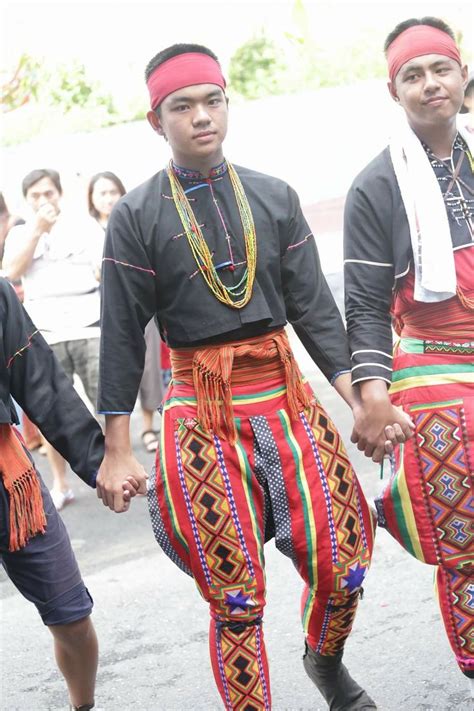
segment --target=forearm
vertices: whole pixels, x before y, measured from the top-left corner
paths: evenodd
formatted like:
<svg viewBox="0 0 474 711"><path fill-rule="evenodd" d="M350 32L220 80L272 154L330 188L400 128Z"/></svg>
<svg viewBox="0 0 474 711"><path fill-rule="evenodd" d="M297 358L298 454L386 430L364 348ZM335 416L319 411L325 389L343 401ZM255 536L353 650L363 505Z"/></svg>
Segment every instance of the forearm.
<svg viewBox="0 0 474 711"><path fill-rule="evenodd" d="M41 235L40 233L34 232L26 247L7 262L3 266L6 276L11 280L15 280L21 278L28 270L31 266L36 248Z"/></svg>
<svg viewBox="0 0 474 711"><path fill-rule="evenodd" d="M126 456L132 454L132 450L130 438L130 415L106 415L105 438L105 449L106 455L117 455Z"/></svg>
<svg viewBox="0 0 474 711"><path fill-rule="evenodd" d="M343 373L337 377L333 383L333 386L339 394L349 406L352 410L360 401L360 394L357 386L352 386L350 373Z"/></svg>
<svg viewBox="0 0 474 711"><path fill-rule="evenodd" d="M371 403L384 403L388 404L390 400L386 381L380 379L374 378L359 382L357 386L360 392L360 401L363 406L370 406Z"/></svg>

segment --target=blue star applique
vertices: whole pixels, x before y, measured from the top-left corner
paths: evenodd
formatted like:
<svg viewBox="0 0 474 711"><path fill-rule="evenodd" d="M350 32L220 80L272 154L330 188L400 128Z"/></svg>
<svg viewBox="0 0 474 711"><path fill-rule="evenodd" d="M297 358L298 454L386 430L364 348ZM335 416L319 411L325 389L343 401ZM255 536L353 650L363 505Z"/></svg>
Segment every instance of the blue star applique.
<svg viewBox="0 0 474 711"><path fill-rule="evenodd" d="M246 595L242 590L238 590L238 591L230 593L225 593L225 604L230 607L230 614L236 614L245 613L249 607L255 606L255 602L252 600L250 595Z"/></svg>
<svg viewBox="0 0 474 711"><path fill-rule="evenodd" d="M363 567L358 563L351 567L350 566L348 575L343 578L345 585L343 586L348 588L350 592L360 588L363 582L367 571L367 567Z"/></svg>

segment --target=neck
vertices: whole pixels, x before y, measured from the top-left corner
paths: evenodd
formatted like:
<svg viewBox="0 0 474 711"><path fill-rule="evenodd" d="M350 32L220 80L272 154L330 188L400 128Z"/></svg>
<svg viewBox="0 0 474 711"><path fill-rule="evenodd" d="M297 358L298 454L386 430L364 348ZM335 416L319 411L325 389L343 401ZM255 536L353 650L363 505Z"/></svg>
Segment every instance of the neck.
<svg viewBox="0 0 474 711"><path fill-rule="evenodd" d="M210 174L213 168L214 168L222 163L224 159L222 148L211 155L204 157L191 157L173 153L173 160L176 165L180 167L195 171L199 171L201 175L207 178Z"/></svg>
<svg viewBox="0 0 474 711"><path fill-rule="evenodd" d="M453 144L457 133L456 118L450 120L449 125L435 126L412 127L418 138L428 146L436 157L442 159L451 155Z"/></svg>

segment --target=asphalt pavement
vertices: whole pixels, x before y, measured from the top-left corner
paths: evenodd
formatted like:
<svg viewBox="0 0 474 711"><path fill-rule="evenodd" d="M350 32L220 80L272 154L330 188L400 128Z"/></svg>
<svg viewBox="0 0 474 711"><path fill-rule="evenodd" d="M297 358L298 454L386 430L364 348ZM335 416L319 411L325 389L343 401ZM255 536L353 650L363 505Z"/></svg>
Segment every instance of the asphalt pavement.
<svg viewBox="0 0 474 711"><path fill-rule="evenodd" d="M210 671L207 640L208 612L193 583L162 554L153 539L145 499L136 499L127 514L117 515L104 508L91 490L71 474L70 479L77 500L62 512L83 574L96 603L93 617L100 641L101 656L97 687L97 705L103 710L172 711L216 711L222 708ZM433 592L433 570L410 557L381 529L377 536L376 551L353 632L347 646L346 663L356 679L368 689L382 711L463 711L469 709L466 681L458 671L444 633ZM67 695L61 678L54 665L50 633L43 626L34 607L19 595L2 571L0 575L2 658L0 700L1 711L43 711L67 708ZM269 543L266 547L268 590L265 629L271 673L274 711L313 711L326 708L302 668L303 637L299 620L299 600L302 584L290 562ZM313 385L348 443L351 425L351 414L317 371L295 339L296 352ZM381 486L377 467L363 458L349 442L350 452L367 496L373 497ZM139 458L148 470L153 466L153 457L145 453L140 444L140 416L135 413L132 419L133 441ZM44 457L36 456L38 466L48 483L52 480Z"/></svg>
<svg viewBox="0 0 474 711"><path fill-rule="evenodd" d="M63 513L83 575L96 603L93 618L99 637L101 653L97 689L97 707L106 711L218 711L222 706L211 676L207 642L208 612L193 583L163 555L153 539L145 498L135 499L129 513L117 516L104 507L95 494L71 474L70 481L77 498ZM229 154L240 155L238 162L283 177L296 187L304 204L320 200L305 211L316 234L323 267L340 307L342 303L342 269L341 220L342 198L354 173L385 144L385 113L375 114L383 87L370 85L308 97L304 113L288 100L278 97L250 108L235 107L232 121L240 139L230 143ZM433 570L404 553L383 529L378 531L372 568L365 586L365 593L344 658L354 677L368 689L381 711L469 711L466 681L458 670L444 632L433 590ZM50 633L42 624L34 607L20 596L0 570L0 707L1 711L53 711L68 708L65 685L54 665ZM36 164L56 165L65 175L72 193L71 165L84 177L106 166L126 178L130 187L155 170L163 148L143 125L134 124L87 135L34 143L4 152L11 186ZM299 602L302 584L291 564L270 542L266 547L268 600L264 623L271 674L274 711L317 711L327 708L304 672L301 661L304 641L299 619ZM379 470L350 444L351 415L294 338L297 355L314 388L341 431L367 496L372 498L380 489ZM349 126L358 139L343 156L344 170L330 170L336 150L332 138ZM138 457L148 470L153 466L153 457L145 453L140 443L140 418L137 412L132 417L133 441ZM37 455L37 464L47 483L52 483L45 458ZM261 145L257 140L264 128L270 138ZM318 111L321 106L331 106L331 113Z"/></svg>

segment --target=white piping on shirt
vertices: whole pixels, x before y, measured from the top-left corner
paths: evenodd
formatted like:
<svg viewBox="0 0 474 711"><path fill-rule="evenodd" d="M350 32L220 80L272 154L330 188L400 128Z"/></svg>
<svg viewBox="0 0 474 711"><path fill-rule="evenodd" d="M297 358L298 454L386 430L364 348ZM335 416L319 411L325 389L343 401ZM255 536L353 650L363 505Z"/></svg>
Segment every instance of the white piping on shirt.
<svg viewBox="0 0 474 711"><path fill-rule="evenodd" d="M354 371L355 369L367 366L374 366L379 367L390 371L394 370L391 367L377 363L374 363L371 362L367 363L363 363L353 366L351 370Z"/></svg>
<svg viewBox="0 0 474 711"><path fill-rule="evenodd" d="M391 359L393 358L393 356L384 352L378 350L372 349L361 349L363 350L358 350L353 352L351 358L360 353L377 353L385 356Z"/></svg>
<svg viewBox="0 0 474 711"><path fill-rule="evenodd" d="M364 264L374 266L384 267L388 267L390 268L394 266L393 263L384 263L374 262L366 260L352 259L346 259L345 261L344 259L344 264L353 263Z"/></svg>

